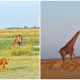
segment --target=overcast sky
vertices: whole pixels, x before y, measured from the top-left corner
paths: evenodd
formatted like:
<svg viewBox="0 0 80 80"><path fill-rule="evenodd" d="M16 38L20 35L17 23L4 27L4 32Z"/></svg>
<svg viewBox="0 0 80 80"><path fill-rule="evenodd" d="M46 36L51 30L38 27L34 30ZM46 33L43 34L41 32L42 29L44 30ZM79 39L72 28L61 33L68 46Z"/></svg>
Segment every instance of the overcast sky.
<svg viewBox="0 0 80 80"><path fill-rule="evenodd" d="M61 58L61 57L58 51L59 51L59 49L63 47L74 35L76 32L80 30L80 2L72 1L73 2L68 1L70 2L66 1L68 2L64 1L66 2L59 1L61 2L57 1L53 1L51 2L47 1L43 2L45 1L41 2L41 58L44 59L57 58ZM80 56L80 36L79 36L76 42L75 47L74 45L76 55Z"/></svg>
<svg viewBox="0 0 80 80"><path fill-rule="evenodd" d="M39 10L40 6L39 3L40 5L39 1L0 1L0 29L8 27L23 27L27 25L29 27L34 26L34 25L39 27L39 17L40 19L39 13L40 15Z"/></svg>

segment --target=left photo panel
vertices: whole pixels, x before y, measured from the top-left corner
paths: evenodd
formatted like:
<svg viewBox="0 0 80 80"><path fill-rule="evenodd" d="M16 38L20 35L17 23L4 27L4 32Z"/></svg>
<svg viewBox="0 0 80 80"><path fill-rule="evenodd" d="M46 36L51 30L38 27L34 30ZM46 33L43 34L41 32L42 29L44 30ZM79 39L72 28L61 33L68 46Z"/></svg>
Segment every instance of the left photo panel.
<svg viewBox="0 0 80 80"><path fill-rule="evenodd" d="M0 79L40 79L40 1L0 1Z"/></svg>

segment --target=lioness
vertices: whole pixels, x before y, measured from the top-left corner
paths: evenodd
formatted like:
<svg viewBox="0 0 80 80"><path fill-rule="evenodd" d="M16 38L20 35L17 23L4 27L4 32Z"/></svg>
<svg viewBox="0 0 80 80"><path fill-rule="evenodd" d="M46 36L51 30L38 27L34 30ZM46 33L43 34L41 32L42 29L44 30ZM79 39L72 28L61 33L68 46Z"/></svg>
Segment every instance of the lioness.
<svg viewBox="0 0 80 80"><path fill-rule="evenodd" d="M6 70L6 65L8 64L8 60L10 59L2 58L0 60L0 69L2 72L5 68Z"/></svg>

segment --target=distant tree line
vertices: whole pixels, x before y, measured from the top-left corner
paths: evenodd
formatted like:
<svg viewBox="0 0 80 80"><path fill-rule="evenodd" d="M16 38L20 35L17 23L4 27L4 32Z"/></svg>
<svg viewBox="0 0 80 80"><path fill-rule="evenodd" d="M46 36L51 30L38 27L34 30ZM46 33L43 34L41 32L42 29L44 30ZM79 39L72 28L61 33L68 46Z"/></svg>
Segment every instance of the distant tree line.
<svg viewBox="0 0 80 80"><path fill-rule="evenodd" d="M39 29L39 27L33 26L31 27L26 26L22 27L9 27L5 29Z"/></svg>

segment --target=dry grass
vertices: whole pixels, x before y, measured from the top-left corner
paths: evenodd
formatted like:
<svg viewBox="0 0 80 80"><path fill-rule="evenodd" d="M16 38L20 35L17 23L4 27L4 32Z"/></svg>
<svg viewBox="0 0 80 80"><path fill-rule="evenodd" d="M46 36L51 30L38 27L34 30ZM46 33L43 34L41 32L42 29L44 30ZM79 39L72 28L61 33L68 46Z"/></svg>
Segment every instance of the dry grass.
<svg viewBox="0 0 80 80"><path fill-rule="evenodd" d="M13 56L15 57L11 56L13 57L7 57L11 60L9 60L7 66L6 64L6 69L3 71L1 72L0 70L0 79L39 79L39 57L37 56Z"/></svg>
<svg viewBox="0 0 80 80"><path fill-rule="evenodd" d="M63 62L60 60L42 60L41 63L41 78L44 79L50 79L48 78L53 79L70 79L68 78L72 79L76 79L75 78L79 79L80 77L80 61L78 60L69 61Z"/></svg>
<svg viewBox="0 0 80 80"><path fill-rule="evenodd" d="M14 29L10 30L12 29L8 30L0 30L0 58L5 58L10 59L8 65L6 65L6 69L1 72L0 73L0 79L39 79L39 59L40 61L39 56L39 47L35 47L38 46L39 46L39 29L18 29L12 30ZM23 39L23 42L21 46L16 46L18 47L14 50L13 48L12 50L12 45L16 35L19 35L17 34L22 35ZM31 56L27 56L27 54L29 55ZM11 54L13 53L14 55Z"/></svg>
<svg viewBox="0 0 80 80"><path fill-rule="evenodd" d="M0 30L0 38L11 38L16 36L17 35L23 35L23 37L39 37L39 29L22 29L16 30L18 29L11 29L13 30L9 29L11 30ZM3 35L4 35L4 36L3 37Z"/></svg>

